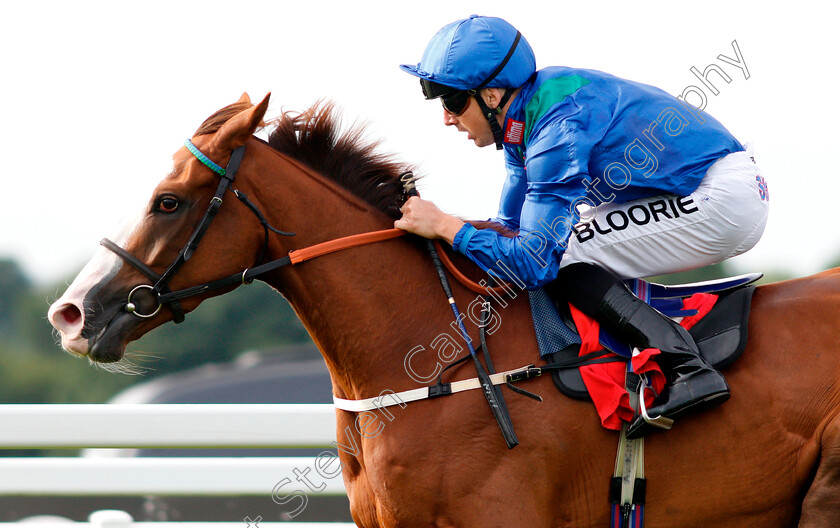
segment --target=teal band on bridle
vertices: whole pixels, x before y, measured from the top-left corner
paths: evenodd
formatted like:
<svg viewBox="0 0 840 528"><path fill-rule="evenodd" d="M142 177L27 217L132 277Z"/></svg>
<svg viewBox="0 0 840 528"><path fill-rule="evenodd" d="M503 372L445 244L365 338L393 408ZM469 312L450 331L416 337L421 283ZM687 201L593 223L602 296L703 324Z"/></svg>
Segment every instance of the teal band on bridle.
<svg viewBox="0 0 840 528"><path fill-rule="evenodd" d="M190 139L186 139L184 143L185 147L201 162L220 176L225 176L226 170L211 160L205 155L192 143Z"/></svg>

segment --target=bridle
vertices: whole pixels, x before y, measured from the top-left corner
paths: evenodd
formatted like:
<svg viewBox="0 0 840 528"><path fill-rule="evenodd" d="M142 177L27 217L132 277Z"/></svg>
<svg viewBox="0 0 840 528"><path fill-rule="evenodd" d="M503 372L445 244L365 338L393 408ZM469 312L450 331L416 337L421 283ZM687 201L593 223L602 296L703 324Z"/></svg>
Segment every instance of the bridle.
<svg viewBox="0 0 840 528"><path fill-rule="evenodd" d="M125 310L141 318L150 318L156 315L164 305L169 305L173 312L175 324L182 322L185 316L179 302L183 298L190 297L207 290L211 283L173 292L168 287L171 280L182 266L191 258L210 225L224 202L224 196L229 189L259 220L264 230L264 241L261 253L257 260L258 265L264 258L268 247L269 231L291 237L295 234L276 229L270 225L257 207L248 199L247 195L232 187L243 157L245 149L244 145L234 149L226 167L223 168L211 160L194 145L188 138L184 145L198 160L220 177L220 181L203 217L184 246L173 261L161 275L157 273L133 255L106 237L100 243L143 274L152 281L152 285L141 284L133 288L129 293L126 301ZM132 298L140 290L147 290L157 298L157 307L149 313L141 313ZM240 277L243 283L248 280L243 272Z"/></svg>
<svg viewBox="0 0 840 528"><path fill-rule="evenodd" d="M288 265L294 265L321 256L342 250L400 237L407 232L395 228L347 236L289 252L287 256L263 264L269 241L269 231L286 236L292 236L296 234L279 230L270 225L260 210L240 191L232 187L245 151L245 145L235 148L225 169L211 160L187 138L185 145L191 154L220 177L220 182L203 217L178 255L162 274L157 273L139 259L109 239L103 238L99 243L146 276L153 284L139 284L129 291L124 310L144 319L155 317L166 304L172 310L174 323L184 322L185 316L179 301L213 290L239 285L249 284L259 276ZM240 272L217 280L174 291L170 291L169 284L177 272L192 256L223 203L224 196L229 189L258 219L264 230L264 244L255 265ZM510 286L491 288L475 283L457 269L440 246L439 242L435 241L440 259L449 271L463 284L476 293L502 292ZM156 298L157 306L151 312L143 313L132 299L141 290L147 290ZM413 189L413 174L405 173L402 178L407 189Z"/></svg>
<svg viewBox="0 0 840 528"><path fill-rule="evenodd" d="M154 285L137 285L129 292L125 306L126 311L144 319L154 317L165 304L173 311L175 323L183 322L185 315L179 301L212 290L240 284L248 284L258 276L278 268L344 249L402 236L407 233L397 228L354 235L333 240L291 252L285 257L247 269L242 272L214 281L171 292L168 285L176 273L192 256L223 203L223 198L229 188L260 220L265 232L265 240L258 263L262 261L267 250L269 230L288 237L295 234L272 228L257 207L242 193L231 187L244 155L245 145L233 149L227 168L223 169L200 151L188 138L184 145L196 158L220 177L220 182L204 216L178 255L162 274L158 274L136 257L106 237L100 243L150 279ZM448 301L475 365L480 383L484 390L484 394L509 448L516 446L518 442L503 396L481 364L464 325L446 276L440 255L446 255L434 241L426 240L427 247ZM132 299L136 292L147 289L156 297L157 307L149 313L141 313ZM407 196L417 196L413 175L406 173L401 176ZM474 290L485 294L490 292L473 283ZM455 267L448 262L449 271L454 271ZM464 276L455 275L463 282ZM486 344L482 343L486 353Z"/></svg>

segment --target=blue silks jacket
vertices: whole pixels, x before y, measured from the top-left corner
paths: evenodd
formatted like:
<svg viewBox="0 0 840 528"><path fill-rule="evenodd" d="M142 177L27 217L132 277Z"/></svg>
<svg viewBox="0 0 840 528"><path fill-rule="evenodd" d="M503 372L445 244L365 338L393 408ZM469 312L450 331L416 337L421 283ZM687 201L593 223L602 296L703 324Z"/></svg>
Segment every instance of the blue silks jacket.
<svg viewBox="0 0 840 528"><path fill-rule="evenodd" d="M669 193L685 197L697 188L709 167L719 158L745 149L721 124L709 115L655 87L622 79L599 71L559 67L539 70L521 89L509 108L505 120L505 159L507 174L496 220L519 233L516 237L505 237L490 229L477 230L468 224L457 233L452 246L486 270L528 289L542 286L555 278L574 225L579 221L579 206L593 207L605 203L620 203Z"/></svg>

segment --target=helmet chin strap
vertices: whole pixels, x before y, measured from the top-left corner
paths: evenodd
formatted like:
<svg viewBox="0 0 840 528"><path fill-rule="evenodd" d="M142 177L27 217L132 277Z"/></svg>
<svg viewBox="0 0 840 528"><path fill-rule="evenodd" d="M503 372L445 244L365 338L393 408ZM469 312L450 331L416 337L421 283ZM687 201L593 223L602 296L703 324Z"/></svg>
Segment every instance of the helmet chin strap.
<svg viewBox="0 0 840 528"><path fill-rule="evenodd" d="M476 100L482 112L487 119L494 137L494 140L497 150L503 149L503 132L499 123L497 117L502 111L516 87L506 89L497 107L493 109L489 108L480 95L481 90L493 81L496 77L504 68L512 56L518 45L521 39L521 33L517 31L515 38L506 55L493 72L477 87L468 91Z"/></svg>
<svg viewBox="0 0 840 528"><path fill-rule="evenodd" d="M471 94L477 102L483 114L486 118L488 122L494 138L495 145L497 150L501 150L503 147L504 134L497 118L501 113L514 91L513 89L506 89L497 107L491 109L482 98L479 90L470 90Z"/></svg>

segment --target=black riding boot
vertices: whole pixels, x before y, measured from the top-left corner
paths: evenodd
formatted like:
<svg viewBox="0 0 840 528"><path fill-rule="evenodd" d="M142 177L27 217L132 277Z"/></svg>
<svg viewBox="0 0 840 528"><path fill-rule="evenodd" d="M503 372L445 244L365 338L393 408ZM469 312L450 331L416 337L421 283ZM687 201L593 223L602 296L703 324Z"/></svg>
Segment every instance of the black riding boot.
<svg viewBox="0 0 840 528"><path fill-rule="evenodd" d="M602 268L591 264L577 263L561 269L557 279L548 287L552 294L566 299L622 340L637 348L657 348L662 352L656 359L667 373L670 382L648 413L651 418L662 416L673 419L689 411L699 410L723 403L729 398L729 387L722 375L702 359L692 337L684 328L636 297L621 280ZM638 416L628 429L628 437L637 438L658 429Z"/></svg>

